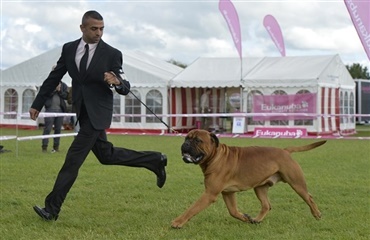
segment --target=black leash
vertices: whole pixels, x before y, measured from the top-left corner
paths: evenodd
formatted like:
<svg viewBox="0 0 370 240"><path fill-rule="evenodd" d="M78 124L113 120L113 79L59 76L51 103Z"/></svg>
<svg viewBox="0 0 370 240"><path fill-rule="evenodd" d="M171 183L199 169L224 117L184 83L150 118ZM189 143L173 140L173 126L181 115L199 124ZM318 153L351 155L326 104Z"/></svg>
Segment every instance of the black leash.
<svg viewBox="0 0 370 240"><path fill-rule="evenodd" d="M177 131L172 128L171 129L167 123L166 123L151 110L147 105L143 102L129 89L123 84L122 84L129 92L130 93L148 110L163 124L166 126L169 132L173 131L174 133L178 133ZM126 80L127 82L126 78L122 78L121 76L119 77L123 80ZM112 72L110 73L117 77L114 73L115 72ZM109 86L113 88L113 85L111 85ZM124 75L123 73L122 75Z"/></svg>

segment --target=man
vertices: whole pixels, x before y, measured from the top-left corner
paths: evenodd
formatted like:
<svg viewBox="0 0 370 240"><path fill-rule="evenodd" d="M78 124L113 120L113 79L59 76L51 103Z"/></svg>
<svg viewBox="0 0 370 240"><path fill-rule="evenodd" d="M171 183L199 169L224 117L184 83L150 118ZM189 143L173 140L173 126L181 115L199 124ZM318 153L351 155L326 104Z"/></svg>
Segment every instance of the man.
<svg viewBox="0 0 370 240"><path fill-rule="evenodd" d="M51 93L49 97L45 103L45 113L61 113L66 112L66 105L65 101L68 95L68 89L67 85L63 82L59 82L59 83L55 90ZM64 116L58 117L44 117L44 126L43 135L49 135L54 125L54 134L60 134L63 123ZM53 140L53 146L52 153L59 151L60 137L55 137ZM42 151L47 152L49 140L50 139L46 138L42 140Z"/></svg>
<svg viewBox="0 0 370 240"><path fill-rule="evenodd" d="M130 85L128 81L119 77L122 72L122 55L120 51L105 43L101 38L103 34L104 24L102 16L97 11L88 11L83 15L81 24L82 38L65 44L62 49L61 55L54 70L49 75L43 84L30 109L30 118L35 120L48 96L55 88L63 76L68 72L72 79L72 103L75 108L80 127L78 134L74 139L66 155L65 162L58 175L53 189L46 198L44 208L33 206L36 212L43 220L57 220L60 211L67 194L75 181L80 168L91 149L101 164L114 165L119 165L135 167L143 167L155 173L157 177L157 185L160 189L164 185L166 178L165 166L167 165L167 157L158 152L148 151L141 152L123 148L114 147L107 139L105 129L109 128L112 119L113 103L113 95L111 87L115 89L121 96L129 93Z"/></svg>
<svg viewBox="0 0 370 240"><path fill-rule="evenodd" d="M206 114L210 113L211 111L209 101L209 97L211 93L211 89L210 88L206 88L205 92L201 95L200 103L201 113ZM209 126L209 118L207 117L202 117L202 128L206 130L208 130Z"/></svg>

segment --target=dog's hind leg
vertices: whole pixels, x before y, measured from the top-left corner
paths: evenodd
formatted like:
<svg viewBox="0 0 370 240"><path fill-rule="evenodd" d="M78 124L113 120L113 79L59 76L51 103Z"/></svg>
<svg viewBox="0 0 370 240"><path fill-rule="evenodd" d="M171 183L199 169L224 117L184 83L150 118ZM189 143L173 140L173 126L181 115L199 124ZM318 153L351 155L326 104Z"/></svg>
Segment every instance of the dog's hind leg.
<svg viewBox="0 0 370 240"><path fill-rule="evenodd" d="M294 184L290 186L297 192L297 194L301 196L301 197L307 204L310 208L312 215L318 220L322 219L321 218L321 214L316 204L313 199L313 198L308 192L305 185L304 187L301 185Z"/></svg>
<svg viewBox="0 0 370 240"><path fill-rule="evenodd" d="M228 210L230 215L235 218L245 222L250 222L251 219L246 215L238 211L237 206L236 196L235 192L230 193L222 192L222 194L223 198Z"/></svg>
<svg viewBox="0 0 370 240"><path fill-rule="evenodd" d="M320 220L321 216L321 214L316 204L313 199L313 198L308 192L306 183L303 174L303 172L297 163L297 166L294 171L290 171L287 173L283 173L283 178L293 189L307 204L310 208L312 215L318 220Z"/></svg>
<svg viewBox="0 0 370 240"><path fill-rule="evenodd" d="M271 209L271 205L268 198L268 190L270 186L269 184L264 184L264 185L254 188L255 193L261 204L261 208L260 212L256 218L252 219L255 223L261 222L267 214Z"/></svg>

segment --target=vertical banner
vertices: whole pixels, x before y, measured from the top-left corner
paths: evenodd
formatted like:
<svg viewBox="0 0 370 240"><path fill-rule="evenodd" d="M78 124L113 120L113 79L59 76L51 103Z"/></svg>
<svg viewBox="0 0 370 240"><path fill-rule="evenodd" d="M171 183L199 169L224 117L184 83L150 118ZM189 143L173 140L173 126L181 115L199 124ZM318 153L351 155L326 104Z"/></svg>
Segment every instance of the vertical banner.
<svg viewBox="0 0 370 240"><path fill-rule="evenodd" d="M236 48L239 54L239 57L242 58L242 52L241 33L239 19L237 12L233 4L230 0L220 0L219 3L219 9L226 21L234 42Z"/></svg>
<svg viewBox="0 0 370 240"><path fill-rule="evenodd" d="M363 46L367 55L370 61L370 0L344 0L346 6L351 18L354 25L356 29Z"/></svg>
<svg viewBox="0 0 370 240"><path fill-rule="evenodd" d="M271 15L266 15L263 21L263 24L270 36L272 40L283 57L285 57L285 46L282 34L281 29L276 19Z"/></svg>

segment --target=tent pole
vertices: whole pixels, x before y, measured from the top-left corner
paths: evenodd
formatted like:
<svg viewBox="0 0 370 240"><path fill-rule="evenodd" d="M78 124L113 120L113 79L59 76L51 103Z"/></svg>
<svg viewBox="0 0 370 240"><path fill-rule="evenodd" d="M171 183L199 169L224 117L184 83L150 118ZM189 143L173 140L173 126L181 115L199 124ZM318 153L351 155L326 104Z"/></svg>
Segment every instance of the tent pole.
<svg viewBox="0 0 370 240"><path fill-rule="evenodd" d="M240 107L239 111L242 112L243 110L243 94L242 96L243 90L243 78L242 74L243 70L243 60L241 56L240 59Z"/></svg>
<svg viewBox="0 0 370 240"><path fill-rule="evenodd" d="M169 105L168 105L169 107L168 112L170 116L167 119L169 127L169 129L172 129L172 111L171 113L172 109L172 88L170 84L169 89L170 87L169 92L169 98L168 96L169 101ZM169 132L167 133L170 133L170 130L168 130Z"/></svg>

